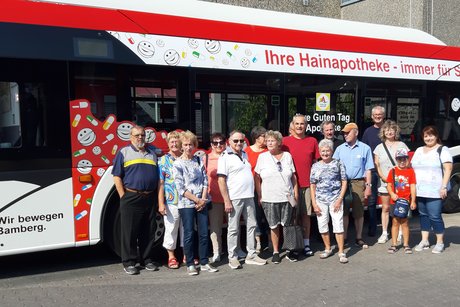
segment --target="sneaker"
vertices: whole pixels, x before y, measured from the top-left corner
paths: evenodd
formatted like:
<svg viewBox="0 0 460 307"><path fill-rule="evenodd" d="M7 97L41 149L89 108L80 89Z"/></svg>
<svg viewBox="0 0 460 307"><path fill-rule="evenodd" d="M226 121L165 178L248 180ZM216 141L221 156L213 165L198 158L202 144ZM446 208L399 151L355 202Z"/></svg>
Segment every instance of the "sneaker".
<svg viewBox="0 0 460 307"><path fill-rule="evenodd" d="M361 248L366 249L369 247L367 243L362 239L356 239L355 244L356 246Z"/></svg>
<svg viewBox="0 0 460 307"><path fill-rule="evenodd" d="M298 260L298 254L296 252L292 251L288 251L286 255L286 259L287 259L291 262L297 262Z"/></svg>
<svg viewBox="0 0 460 307"><path fill-rule="evenodd" d="M261 258L257 255L254 255L254 256L250 258L246 258L245 262L246 264L259 265L264 265L268 262L267 261Z"/></svg>
<svg viewBox="0 0 460 307"><path fill-rule="evenodd" d="M339 262L343 264L348 263L348 260L345 253L340 253L338 254L339 258Z"/></svg>
<svg viewBox="0 0 460 307"><path fill-rule="evenodd" d="M388 234L385 233L381 233L383 234L379 237L377 242L380 244L383 244L387 242L388 240Z"/></svg>
<svg viewBox="0 0 460 307"><path fill-rule="evenodd" d="M272 263L277 264L278 264L282 261L281 260L279 253L274 253L273 252Z"/></svg>
<svg viewBox="0 0 460 307"><path fill-rule="evenodd" d="M206 265L201 265L201 269L202 271L206 271L212 273L220 271L218 269L214 267L209 264L204 264Z"/></svg>
<svg viewBox="0 0 460 307"><path fill-rule="evenodd" d="M210 263L216 263L221 261L220 254L214 254L212 258L211 256Z"/></svg>
<svg viewBox="0 0 460 307"><path fill-rule="evenodd" d="M187 271L188 275L192 276L197 275L198 275L198 271L195 266L196 265L192 265L187 267Z"/></svg>
<svg viewBox="0 0 460 307"><path fill-rule="evenodd" d="M228 265L229 265L231 269L237 269L241 268L241 264L240 263L236 257L232 257L234 258L230 258L229 261Z"/></svg>
<svg viewBox="0 0 460 307"><path fill-rule="evenodd" d="M308 244L306 247L305 245L303 252L306 257L308 257L313 256L313 252L310 248Z"/></svg>
<svg viewBox="0 0 460 307"><path fill-rule="evenodd" d="M422 241L415 247L415 251L419 252L423 250L429 249L430 245L428 241Z"/></svg>
<svg viewBox="0 0 460 307"><path fill-rule="evenodd" d="M150 262L145 265L145 269L149 271L158 271L159 269L159 268L155 263L151 262Z"/></svg>
<svg viewBox="0 0 460 307"><path fill-rule="evenodd" d="M443 252L444 250L444 244L442 243L437 243L433 249L432 248L432 253L437 254L439 254Z"/></svg>
<svg viewBox="0 0 460 307"><path fill-rule="evenodd" d="M135 275L139 274L139 269L132 265L129 266L125 267L124 266L124 270L127 274L131 275Z"/></svg>
<svg viewBox="0 0 460 307"><path fill-rule="evenodd" d="M241 260L245 259L247 255L245 252L240 249L239 248L236 252L238 259Z"/></svg>

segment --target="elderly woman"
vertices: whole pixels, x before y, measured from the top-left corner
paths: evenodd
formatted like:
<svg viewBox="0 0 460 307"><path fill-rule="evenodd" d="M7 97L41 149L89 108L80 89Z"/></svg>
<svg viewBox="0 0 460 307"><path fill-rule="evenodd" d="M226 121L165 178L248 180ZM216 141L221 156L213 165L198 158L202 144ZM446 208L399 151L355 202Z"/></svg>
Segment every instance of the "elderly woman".
<svg viewBox="0 0 460 307"><path fill-rule="evenodd" d="M382 203L381 221L382 223L382 233L377 242L381 244L388 242L388 231L390 203L390 197L387 188L387 179L389 171L396 166L395 155L398 150L403 148L409 150L405 143L399 141L400 135L400 128L394 120L386 120L382 126L379 133L379 138L381 139L382 143L376 146L374 152L374 161L376 169L380 179L378 190ZM401 241L401 230L398 237L398 241Z"/></svg>
<svg viewBox="0 0 460 307"><path fill-rule="evenodd" d="M415 248L416 251L421 251L430 247L428 239L430 230L433 229L437 241L431 252L437 254L444 252L444 244L443 240L445 228L441 213L442 209L442 200L446 198L448 189L449 181L452 170L452 165L453 159L447 147L442 147L437 129L433 126L427 126L422 130L423 139L425 146L419 147L415 152L412 159L412 166L415 172L417 181L416 185L417 205L420 215L420 223L422 240Z"/></svg>
<svg viewBox="0 0 460 307"><path fill-rule="evenodd" d="M213 209L209 211L210 236L213 250L213 255L210 262L213 263L218 262L222 259L220 257L222 253L222 230L224 214L224 201L219 189L217 173L217 166L219 157L226 147L226 137L221 133L213 133L211 136L211 145L212 149L209 154L205 156L205 161L206 171L209 182L209 186L208 193L210 194L213 204Z"/></svg>
<svg viewBox="0 0 460 307"><path fill-rule="evenodd" d="M193 155L194 150L198 144L196 136L190 131L181 132L180 138L183 154L173 163L173 174L179 197L178 207L184 229L184 252L186 257L187 271L189 275L197 275L198 271L194 263L195 256L194 251L194 226L197 225L198 231L199 255L202 271L217 272L218 270L210 265L207 255L208 251L208 214L207 203L208 181L203 161L198 157Z"/></svg>
<svg viewBox="0 0 460 307"><path fill-rule="evenodd" d="M174 181L173 173L173 163L181 154L180 132L173 131L168 133L166 140L170 151L160 158L158 162L159 177L158 202L159 205L158 210L164 217L165 232L164 233L163 247L167 250L168 256L168 268L173 269L179 268L179 263L174 253L177 245L178 231L181 230L181 237L183 240L183 229L181 226L178 205L179 198Z"/></svg>
<svg viewBox="0 0 460 307"><path fill-rule="evenodd" d="M321 260L327 258L333 254L330 241L329 228L329 215L331 216L333 228L339 251L338 255L340 263L348 263L344 249L344 236L343 213L343 200L347 187L347 179L344 165L339 161L332 158L333 152L333 141L324 139L319 142L319 149L321 160L313 165L310 176L310 182L312 205L317 217L319 231L322 237L325 247L324 251L320 255Z"/></svg>
<svg viewBox="0 0 460 307"><path fill-rule="evenodd" d="M259 202L262 206L268 223L271 230L271 237L273 248L273 253L272 262L276 264L280 263L281 259L279 254L280 250L279 244L280 232L280 227L290 223L292 208L287 198L287 194L293 194L295 199L298 200L298 186L292 157L289 152L281 151L282 137L281 132L269 130L265 135L265 139L268 151L259 155L255 169L255 180L256 190L259 197ZM287 258L291 261L297 261L297 257L296 253L292 251L288 251Z"/></svg>

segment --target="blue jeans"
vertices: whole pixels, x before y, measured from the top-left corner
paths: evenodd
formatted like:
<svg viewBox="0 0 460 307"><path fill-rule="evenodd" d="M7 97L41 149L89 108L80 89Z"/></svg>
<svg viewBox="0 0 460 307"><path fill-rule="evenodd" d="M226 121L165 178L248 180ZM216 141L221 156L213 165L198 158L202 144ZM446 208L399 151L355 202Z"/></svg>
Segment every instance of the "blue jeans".
<svg viewBox="0 0 460 307"><path fill-rule="evenodd" d="M443 234L445 229L444 221L443 221L441 213L442 211L442 199L438 198L433 198L417 197L417 202L418 210L420 215L420 219L421 231L425 231L429 232L432 228L435 234Z"/></svg>
<svg viewBox="0 0 460 307"><path fill-rule="evenodd" d="M368 234L372 236L376 234L377 224L377 212L376 208L378 196L378 188L379 178L378 174L376 170L372 170L371 173L371 181L372 185L371 190L371 194L369 198L368 199L368 209L369 219L368 230Z"/></svg>
<svg viewBox="0 0 460 307"><path fill-rule="evenodd" d="M198 230L199 258L202 265L208 264L208 212L206 206L202 211L198 211L194 208L187 208L179 209L180 214L183 225L184 233L184 253L186 257L187 266L190 266L194 264L194 259L198 257L195 256L195 251L194 247L196 243L195 241L194 230L195 220Z"/></svg>

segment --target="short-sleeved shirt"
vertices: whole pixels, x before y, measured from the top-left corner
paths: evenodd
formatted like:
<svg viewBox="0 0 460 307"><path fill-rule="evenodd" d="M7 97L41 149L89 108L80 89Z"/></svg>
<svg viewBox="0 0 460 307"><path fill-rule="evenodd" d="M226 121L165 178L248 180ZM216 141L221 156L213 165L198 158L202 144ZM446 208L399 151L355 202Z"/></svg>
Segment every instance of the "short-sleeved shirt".
<svg viewBox="0 0 460 307"><path fill-rule="evenodd" d="M174 161L173 166L173 174L177 191L179 195L178 209L189 208L195 208L195 203L183 195L187 191L199 198L202 198L203 189L208 187L208 181L204 165L200 157L194 156L191 160L187 160L179 158Z"/></svg>
<svg viewBox="0 0 460 307"><path fill-rule="evenodd" d="M312 165L320 158L319 152L318 143L316 139L312 137L308 136L301 139L297 138L293 136L283 137L283 150L287 151L291 154L295 167L299 185L302 189L310 186L310 174Z"/></svg>
<svg viewBox="0 0 460 307"><path fill-rule="evenodd" d="M373 124L365 130L362 137L362 142L370 146L372 152L374 151L377 146L377 145L381 144L381 140L379 137L380 128L376 128Z"/></svg>
<svg viewBox="0 0 460 307"><path fill-rule="evenodd" d="M250 162L252 168L252 172L254 175L255 171L254 170L257 163L258 158L262 153L267 151L267 149L266 148L259 152L253 151L250 146L249 146L244 149L248 157L248 161Z"/></svg>
<svg viewBox="0 0 460 307"><path fill-rule="evenodd" d="M242 150L241 157L228 146L222 153L218 160L217 175L226 177L226 182L230 200L250 198L254 198L254 180L250 164L247 158L247 154Z"/></svg>
<svg viewBox="0 0 460 307"><path fill-rule="evenodd" d="M442 185L442 179L443 175L441 162L444 163L448 162L452 163L453 159L447 147L443 147L440 155L439 155L436 147L426 153L422 152L424 147L419 147L415 152L412 158L411 163L416 175L417 181L417 197L440 198L440 192Z"/></svg>
<svg viewBox="0 0 460 307"><path fill-rule="evenodd" d="M384 178L386 178L389 172L394 166L389 157L382 143L377 146L373 152L375 157L377 155L379 162L379 166L383 174ZM396 141L394 145L388 148L394 162L396 163L395 155L397 150L403 148L409 150L406 144L400 141ZM386 189L386 185L380 178L380 183L378 191L381 193L388 193Z"/></svg>
<svg viewBox="0 0 460 307"><path fill-rule="evenodd" d="M326 204L330 204L337 199L340 194L342 185L342 181L347 180L345 168L343 164L339 161L334 159L331 162L327 163L321 161L314 164L311 171L310 180L311 184L316 184L316 199L322 203Z"/></svg>
<svg viewBox="0 0 460 307"><path fill-rule="evenodd" d="M351 147L347 142L341 145L334 151L333 158L341 161L345 165L347 177L348 180L355 179L361 179L365 177L366 171L374 168L374 164L370 147L366 144L356 139L356 143Z"/></svg>
<svg viewBox="0 0 460 307"><path fill-rule="evenodd" d="M163 181L164 191L166 203L169 205L177 205L179 198L178 193L176 188L172 171L175 158L170 154L168 153L163 156L159 158L158 165L159 175L159 179Z"/></svg>
<svg viewBox="0 0 460 307"><path fill-rule="evenodd" d="M131 144L119 150L115 158L112 171L112 175L122 178L124 187L142 191L154 191L157 189L158 181L157 157L155 153L155 148L146 144L145 151L139 151Z"/></svg>
<svg viewBox="0 0 460 307"><path fill-rule="evenodd" d="M416 184L416 178L414 170L411 168L400 169L399 167L394 167L394 173L390 170L387 177L387 183L392 186L395 193L399 198L403 198L409 201L411 197L410 184Z"/></svg>
<svg viewBox="0 0 460 307"><path fill-rule="evenodd" d="M292 182L292 176L295 172L295 168L293 162L292 157L289 152L284 152L280 160L275 159L270 152L263 152L259 157L254 171L262 178L261 191L261 198L262 202L275 203L287 202L287 194L293 191ZM279 168L277 163L278 161L281 163Z"/></svg>
<svg viewBox="0 0 460 307"><path fill-rule="evenodd" d="M210 153L204 157L204 163L206 167L206 170L208 178L209 187L208 192L211 197L211 200L216 203L223 203L224 201L219 189L217 172L218 162L220 155L211 153Z"/></svg>

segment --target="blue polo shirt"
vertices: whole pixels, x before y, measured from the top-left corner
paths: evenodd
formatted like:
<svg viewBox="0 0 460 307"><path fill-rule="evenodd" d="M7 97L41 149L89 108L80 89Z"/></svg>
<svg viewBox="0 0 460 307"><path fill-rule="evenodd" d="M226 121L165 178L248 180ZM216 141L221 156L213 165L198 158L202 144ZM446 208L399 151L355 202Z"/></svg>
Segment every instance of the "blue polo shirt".
<svg viewBox="0 0 460 307"><path fill-rule="evenodd" d="M145 152L141 152L135 148L132 144L130 144L119 151L115 158L113 166L112 175L122 178L123 185L127 188L143 191L153 191L157 189L158 179L157 157L155 153L155 147L146 144Z"/></svg>
<svg viewBox="0 0 460 307"><path fill-rule="evenodd" d="M348 143L344 143L337 147L332 157L341 161L345 165L347 178L348 180L353 179L360 179L365 177L366 170L370 170L374 168L374 164L372 154L370 147L366 144L362 142L357 140L355 144L351 147Z"/></svg>

